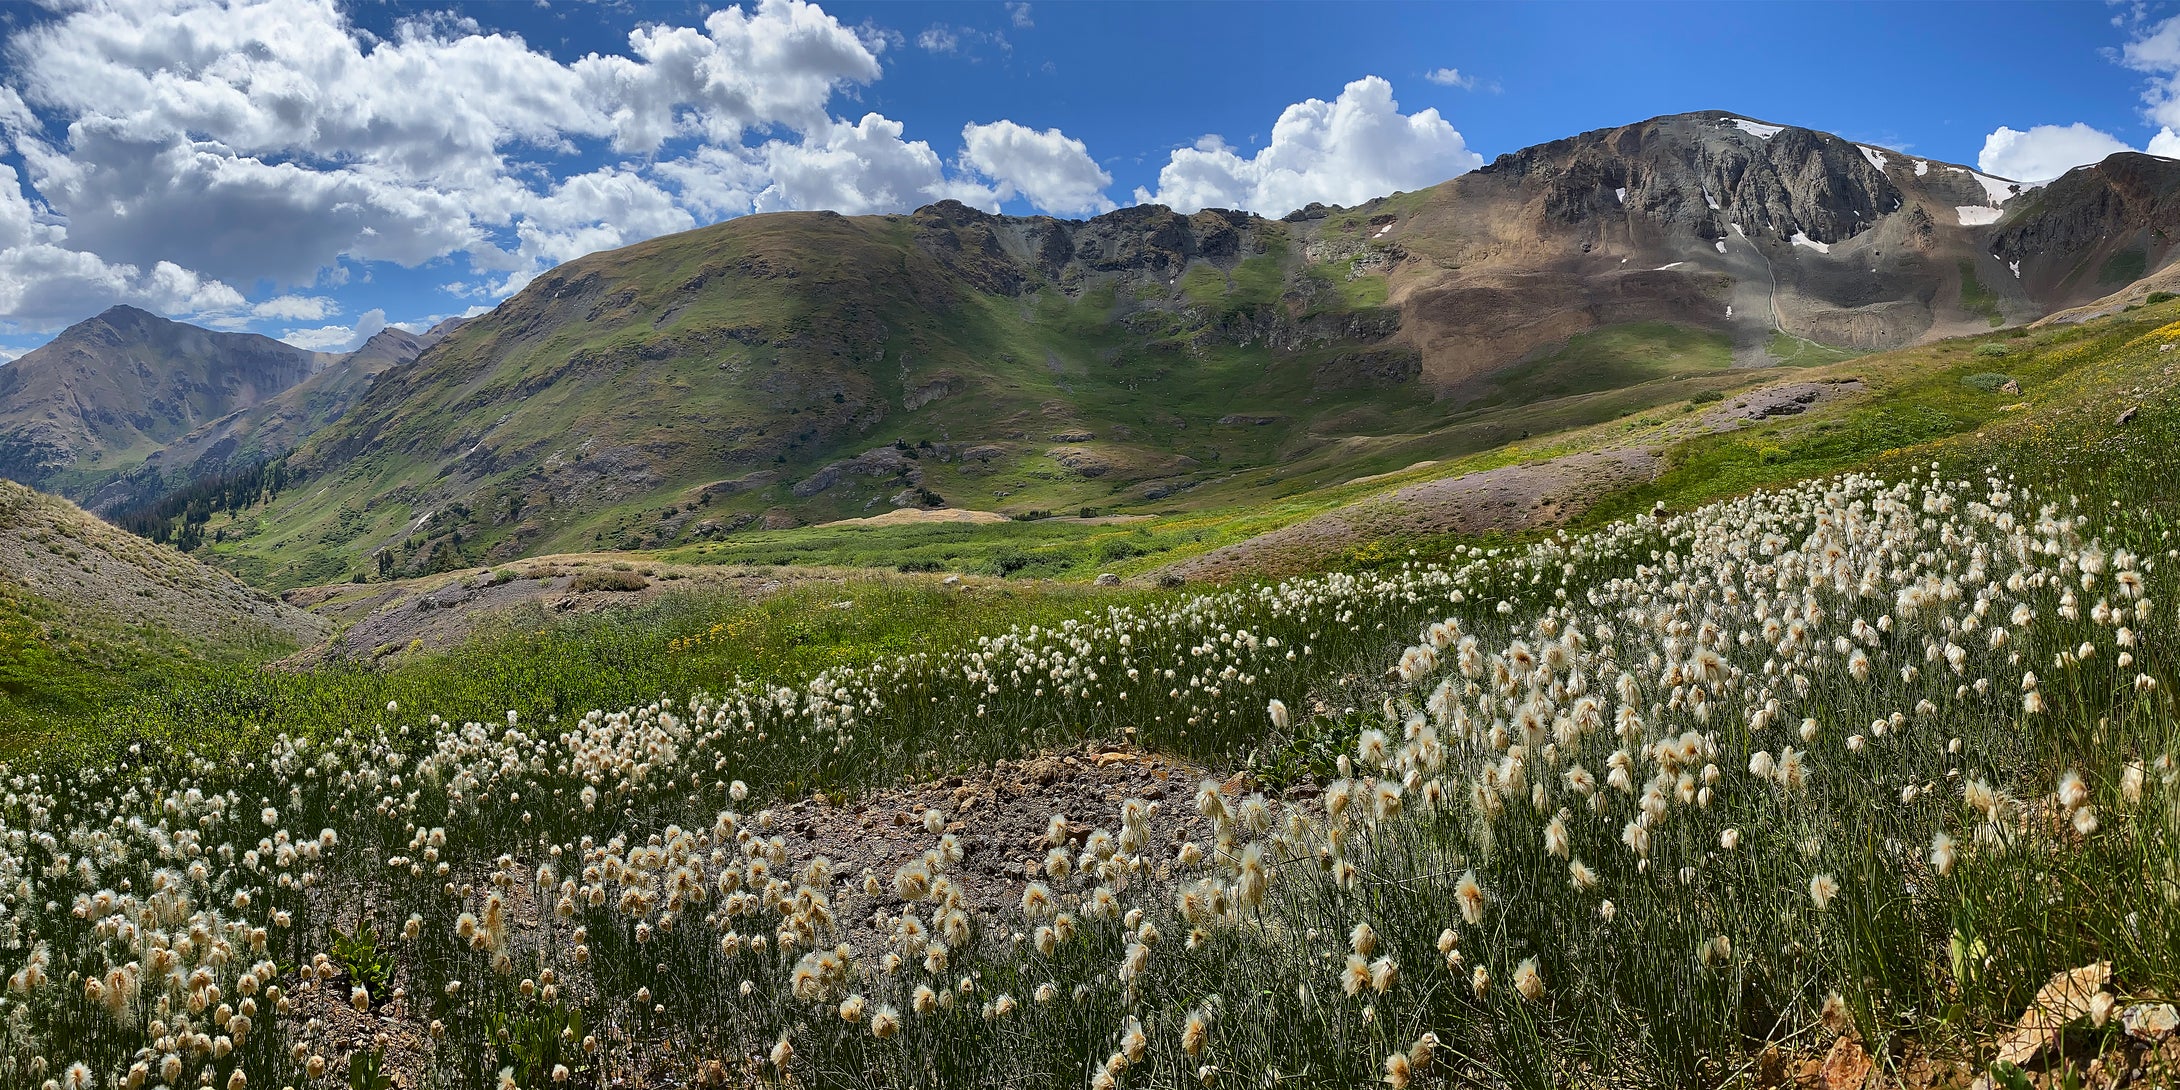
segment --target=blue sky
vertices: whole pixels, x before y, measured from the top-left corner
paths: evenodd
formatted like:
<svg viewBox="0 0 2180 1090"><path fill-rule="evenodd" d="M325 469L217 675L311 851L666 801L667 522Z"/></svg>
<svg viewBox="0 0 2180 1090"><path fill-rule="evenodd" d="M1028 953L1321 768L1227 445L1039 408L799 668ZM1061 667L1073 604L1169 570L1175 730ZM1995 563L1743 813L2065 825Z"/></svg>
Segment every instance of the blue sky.
<svg viewBox="0 0 2180 1090"><path fill-rule="evenodd" d="M117 302L324 349L346 348L389 321L413 326L490 306L559 260L740 214L794 208L901 212L946 196L1003 212L1083 215L1145 200L1281 214L1312 199L1342 204L1434 183L1522 146L1666 113L1717 107L2034 181L2124 147L2180 155L2180 20L2166 6L2126 4L1822 4L802 3L345 3L338 0L114 0L0 9L0 361Z"/></svg>

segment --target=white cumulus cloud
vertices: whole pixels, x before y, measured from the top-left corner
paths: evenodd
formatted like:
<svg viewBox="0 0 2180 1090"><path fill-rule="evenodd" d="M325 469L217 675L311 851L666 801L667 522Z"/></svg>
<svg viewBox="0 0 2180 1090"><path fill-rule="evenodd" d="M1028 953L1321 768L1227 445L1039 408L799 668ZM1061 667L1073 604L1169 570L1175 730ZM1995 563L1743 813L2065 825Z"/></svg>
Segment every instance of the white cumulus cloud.
<svg viewBox="0 0 2180 1090"><path fill-rule="evenodd" d="M1040 131L1004 119L992 124L971 124L964 127L964 164L998 183L997 196L1001 201L1020 195L1040 210L1061 215L1103 213L1116 207L1103 191L1113 180L1089 154L1083 142L1066 136L1057 128Z"/></svg>
<svg viewBox="0 0 2180 1090"><path fill-rule="evenodd" d="M999 201L994 190L947 174L940 158L925 141L905 141L903 123L870 112L853 125L841 120L797 143L769 142L756 152L765 165L770 181L753 199L754 211L829 209L852 215L902 211L950 197L995 212Z"/></svg>
<svg viewBox="0 0 2180 1090"><path fill-rule="evenodd" d="M1334 101L1311 99L1287 107L1275 124L1269 146L1246 158L1216 136L1206 137L1193 147L1176 150L1160 172L1157 190L1137 189L1139 202L1164 204L1185 212L1210 207L1238 208L1277 216L1315 202L1350 206L1398 190L1411 190L1435 184L1481 165L1482 157L1468 148L1462 135L1433 108L1403 116L1388 81L1372 75L1349 83Z"/></svg>
<svg viewBox="0 0 2180 1090"><path fill-rule="evenodd" d="M25 193L15 168L0 162L0 316L30 329L53 329L124 301L160 312L192 315L233 310L244 305L243 296L230 286L165 261L145 267L112 261L66 246L66 229Z"/></svg>
<svg viewBox="0 0 2180 1090"><path fill-rule="evenodd" d="M840 88L877 80L883 39L849 27L805 0L768 0L709 13L700 26L645 25L629 33L626 54L591 54L564 64L513 35L485 32L474 21L443 16L408 19L386 40L358 30L331 0L116 0L73 8L14 33L0 58L0 125L28 172L4 180L12 236L35 230L37 250L17 238L0 287L0 318L81 317L94 304L128 299L172 313L249 312L229 285L338 283L343 261L416 264L462 252L504 272L570 256L588 243L616 244L695 222L653 183L594 177L552 181L552 161L584 142L643 157L675 137L738 146L747 132L830 133L829 103ZM587 220L567 206L592 195L602 202Z"/></svg>
<svg viewBox="0 0 2180 1090"><path fill-rule="evenodd" d="M1462 89L1473 89L1478 85L1475 76L1467 75L1455 68L1441 67L1426 73L1424 78L1429 82L1442 86L1456 87Z"/></svg>
<svg viewBox="0 0 2180 1090"><path fill-rule="evenodd" d="M354 326L330 325L313 328L288 329L279 339L293 346L311 351L338 352L351 352L389 325L384 310L375 308L362 313Z"/></svg>
<svg viewBox="0 0 2180 1090"><path fill-rule="evenodd" d="M2047 182L2075 167L2098 162L2115 152L2132 150L2128 144L2109 134L2079 122L2069 125L2038 125L2022 131L2002 126L1987 136L1977 164L1984 173L2029 183Z"/></svg>
<svg viewBox="0 0 2180 1090"><path fill-rule="evenodd" d="M317 296L282 295L255 304L250 312L253 317L288 321L309 321L320 320L338 314L340 309L335 301L327 297Z"/></svg>
<svg viewBox="0 0 2180 1090"><path fill-rule="evenodd" d="M507 294L553 263L721 218L783 208L892 213L950 197L990 210L1017 197L1056 213L1106 210L1109 179L1078 140L1005 121L969 127L956 162L876 112L851 122L831 114L837 95L881 78L880 52L903 45L901 34L870 24L850 27L807 0L760 0L704 14L699 25L643 24L627 34L625 49L562 60L469 18L443 14L406 18L384 39L354 26L336 0L107 0L61 8L11 34L0 56L0 132L25 168L0 174L0 320L64 323L121 300L231 328L281 322L291 343L336 346L359 340L358 327L329 324L339 305L299 287L336 288L375 261L412 267L461 254L471 269L447 290L481 299ZM1000 32L934 25L920 43L936 51L1008 46ZM1014 26L1032 26L1025 3L1008 9ZM232 285L270 292L253 306ZM571 177L568 156L587 156ZM600 151L620 160L595 167Z"/></svg>

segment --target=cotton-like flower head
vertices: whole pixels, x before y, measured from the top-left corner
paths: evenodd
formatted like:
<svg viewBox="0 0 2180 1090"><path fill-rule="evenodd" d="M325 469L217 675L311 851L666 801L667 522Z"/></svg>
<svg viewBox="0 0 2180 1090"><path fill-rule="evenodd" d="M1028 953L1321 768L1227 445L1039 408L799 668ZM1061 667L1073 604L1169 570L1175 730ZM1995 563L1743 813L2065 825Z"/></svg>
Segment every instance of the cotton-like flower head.
<svg viewBox="0 0 2180 1090"><path fill-rule="evenodd" d="M1378 934L1367 921L1361 921L1354 925L1349 934L1349 944L1352 951L1356 954L1367 958L1374 953L1378 945Z"/></svg>
<svg viewBox="0 0 2180 1090"><path fill-rule="evenodd" d="M1413 1063L1406 1054L1396 1052L1385 1057L1384 1066L1385 1075L1383 1081L1394 1090L1405 1090L1410 1085L1413 1074Z"/></svg>
<svg viewBox="0 0 2180 1090"><path fill-rule="evenodd" d="M2070 770L2062 775L2056 791L2056 797L2061 806L2070 811L2076 810L2086 804L2089 798L2089 790L2086 783L2078 772Z"/></svg>
<svg viewBox="0 0 2180 1090"><path fill-rule="evenodd" d="M1351 997L1357 996L1371 981L1371 972L1369 963L1362 955L1351 954L1346 957L1341 975L1341 984L1343 992Z"/></svg>
<svg viewBox="0 0 2180 1090"><path fill-rule="evenodd" d="M1816 874L1808 882L1808 891L1811 901L1820 912L1826 910L1833 899L1840 891L1840 883L1829 874Z"/></svg>
<svg viewBox="0 0 2180 1090"><path fill-rule="evenodd" d="M1456 883L1455 895L1465 921L1473 926L1482 922L1485 905L1485 894L1473 869L1465 872Z"/></svg>
<svg viewBox="0 0 2180 1090"><path fill-rule="evenodd" d="M1189 1012L1184 1022L1181 1038L1181 1043L1184 1053L1192 1059L1200 1058L1208 1042L1208 1014L1202 1007Z"/></svg>
<svg viewBox="0 0 2180 1090"><path fill-rule="evenodd" d="M1370 986L1380 995L1387 993L1399 979L1399 969L1397 963L1389 956L1381 956L1369 965Z"/></svg>
<svg viewBox="0 0 2180 1090"><path fill-rule="evenodd" d="M1027 885L1021 898L1021 909L1025 916L1034 919L1046 918L1057 909L1051 890L1042 882L1032 882Z"/></svg>
<svg viewBox="0 0 2180 1090"><path fill-rule="evenodd" d="M1526 999L1533 1001L1541 1000L1545 990L1543 978L1536 957L1531 956L1517 966L1514 979L1516 991Z"/></svg>
<svg viewBox="0 0 2180 1090"><path fill-rule="evenodd" d="M1141 1023L1134 1015L1125 1017L1121 1029L1119 1046L1121 1054L1132 1064L1141 1062L1147 1050L1148 1040Z"/></svg>
<svg viewBox="0 0 2180 1090"><path fill-rule="evenodd" d="M1957 851L1954 839L1942 829L1934 834L1929 860L1932 866L1941 877L1950 876L1956 865L1957 859Z"/></svg>

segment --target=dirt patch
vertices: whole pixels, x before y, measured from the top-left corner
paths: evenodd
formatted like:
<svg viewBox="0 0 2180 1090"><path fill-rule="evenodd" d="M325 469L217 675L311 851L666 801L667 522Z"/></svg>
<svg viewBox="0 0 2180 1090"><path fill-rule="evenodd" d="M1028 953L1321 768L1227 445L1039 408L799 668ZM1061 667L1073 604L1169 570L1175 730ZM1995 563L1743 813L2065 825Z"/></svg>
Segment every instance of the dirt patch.
<svg viewBox="0 0 2180 1090"><path fill-rule="evenodd" d="M1801 414L1828 403L1868 392L1869 388L1859 377L1827 380L1782 383L1733 395L1716 407L1700 415L1694 422L1701 433L1718 433L1736 430L1762 421Z"/></svg>
<svg viewBox="0 0 2180 1090"><path fill-rule="evenodd" d="M1698 435L1733 431L1768 420L1799 415L1831 403L1869 392L1859 377L1780 383L1736 394L1709 410L1670 425L1651 438L1652 446L1612 448L1416 483L1205 554L1175 562L1151 574L1153 580L1174 576L1187 580L1224 581L1239 577L1281 577L1309 571L1340 551L1376 539L1396 536L1526 530L1562 524L1583 514L1607 493L1648 480L1659 470L1664 444ZM1382 480L1436 464L1424 460L1397 471L1356 478L1350 484Z"/></svg>
<svg viewBox="0 0 2180 1090"><path fill-rule="evenodd" d="M332 637L277 664L290 669L341 661L383 661L412 651L439 651L461 644L488 623L516 609L535 606L560 614L581 614L641 604L663 594L701 592L759 596L806 582L843 582L845 575L821 569L780 569L681 565L617 558L608 553L549 557L365 587L343 584L290 591L285 600L338 626Z"/></svg>
<svg viewBox="0 0 2180 1090"><path fill-rule="evenodd" d="M742 815L748 829L766 838L779 837L794 872L819 855L830 861L831 902L840 940L874 952L886 946L882 918L911 907L892 888L894 871L920 859L950 833L962 854L944 873L963 890L965 906L988 924L1012 916L1049 849L1048 830L1055 815L1065 820L1064 848L1079 857L1097 832L1118 836L1122 803L1133 798L1150 804L1144 869L1105 882L1119 892L1143 883L1171 885L1170 861L1183 841L1211 844L1211 824L1193 805L1198 786L1211 772L1203 766L1124 745L1086 744L931 782L874 792L838 803L814 798ZM307 1027L292 1038L327 1060L327 1070L338 1080L357 1053L384 1049L385 1070L398 1088L431 1085L432 1048L423 1004L397 998L360 1013L347 1006L351 981L341 974L327 983L291 989L300 1011L285 1023ZM643 1038L628 1019L606 1019L599 1024L607 1086L689 1086L688 1067L700 1060ZM545 906L526 883L514 882L505 891L513 951L533 951L542 942ZM1237 775L1220 783L1229 805L1245 800L1255 787ZM563 966L562 983L576 994L593 988L580 971ZM345 924L353 917L335 904L342 893L324 891L327 909ZM935 834L923 823L927 811L938 810L946 824ZM480 891L491 888L489 871L469 876ZM526 873L539 860L518 859L511 872ZM1047 879L1040 871L1034 878L1065 889L1081 883ZM992 927L990 941L1004 941L1005 927ZM877 878L877 895L867 891L866 877ZM657 829L628 829L637 840ZM1275 819L1284 804L1268 798ZM412 983L397 972L395 985Z"/></svg>
<svg viewBox="0 0 2180 1090"><path fill-rule="evenodd" d="M944 523L979 524L1001 523L1011 521L1006 515L994 512L952 508L925 509L921 508L902 508L874 516L839 520L821 525L844 527L855 526L876 527L913 524Z"/></svg>
<svg viewBox="0 0 2180 1090"><path fill-rule="evenodd" d="M1191 580L1221 581L1243 576L1277 577L1301 572L1340 550L1371 540L1393 536L1523 530L1562 523L1585 512L1601 495L1651 478L1661 459L1654 450L1622 448L1573 455L1419 483L1169 565L1156 573Z"/></svg>

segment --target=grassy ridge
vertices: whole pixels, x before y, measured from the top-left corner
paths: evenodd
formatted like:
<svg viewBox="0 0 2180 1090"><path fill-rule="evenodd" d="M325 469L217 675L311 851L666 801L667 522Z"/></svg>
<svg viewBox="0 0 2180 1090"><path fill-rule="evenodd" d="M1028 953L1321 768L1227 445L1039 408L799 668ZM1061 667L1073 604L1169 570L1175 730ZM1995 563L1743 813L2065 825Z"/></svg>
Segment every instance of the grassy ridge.
<svg viewBox="0 0 2180 1090"><path fill-rule="evenodd" d="M258 665L282 647L197 661L185 647L124 642L103 631L79 629L65 642L38 635L39 618L53 619L49 608L0 592L0 653L0 675L0 758L70 762L109 751L119 738L246 753L279 731L326 734L365 729L385 719L388 702L464 719L493 719L511 709L536 719L726 687L735 677L784 680L915 651L935 625L961 637L1062 620L1113 606L1162 600L1169 592L1117 592L1048 584L952 591L917 582L872 578L836 586L802 587L761 598L699 593L669 594L638 606L574 616L528 607L497 618L462 646L447 653L409 656L385 669L335 664L297 672Z"/></svg>
<svg viewBox="0 0 2180 1090"><path fill-rule="evenodd" d="M1301 227L1254 220L1220 257L1181 258L1178 275L1127 266L1025 264L976 224L939 230L925 217L756 216L572 262L449 337L424 363L389 371L356 409L290 460L299 482L271 501L207 523L207 557L261 586L282 588L380 575L415 575L553 552L731 545L763 526L823 524L917 502L1022 514L1084 510L1187 517L1262 504L1428 459L1443 461L1749 384L1761 376L1731 370L1722 336L1654 322L1589 334L1460 404L1421 387L1413 355L1386 337L1396 323L1383 269L1346 256L1310 260Z"/></svg>

